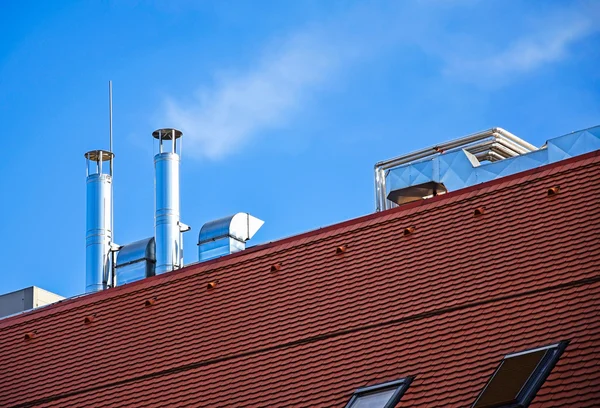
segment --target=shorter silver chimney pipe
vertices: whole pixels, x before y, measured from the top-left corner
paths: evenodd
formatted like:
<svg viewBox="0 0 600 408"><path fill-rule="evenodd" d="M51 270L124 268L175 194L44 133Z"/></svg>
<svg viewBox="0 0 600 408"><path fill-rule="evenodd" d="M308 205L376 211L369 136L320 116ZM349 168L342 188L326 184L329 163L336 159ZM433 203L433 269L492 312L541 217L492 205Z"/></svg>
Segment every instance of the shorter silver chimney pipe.
<svg viewBox="0 0 600 408"><path fill-rule="evenodd" d="M182 131L172 128L165 128L153 131L152 136L159 141L159 152L154 156L155 174L155 226L156 260L155 274L159 274L172 271L183 267L183 238L182 233L191 229L180 221L180 188L179 181L180 159L180 144L178 149L177 140L182 137Z"/></svg>
<svg viewBox="0 0 600 408"><path fill-rule="evenodd" d="M93 150L85 153L86 163L86 192L87 196L86 203L86 292L90 293L106 289L111 285L109 281L112 267L112 220L113 216L112 207L112 163L114 156L112 152L101 150ZM107 165L102 165L108 161Z"/></svg>

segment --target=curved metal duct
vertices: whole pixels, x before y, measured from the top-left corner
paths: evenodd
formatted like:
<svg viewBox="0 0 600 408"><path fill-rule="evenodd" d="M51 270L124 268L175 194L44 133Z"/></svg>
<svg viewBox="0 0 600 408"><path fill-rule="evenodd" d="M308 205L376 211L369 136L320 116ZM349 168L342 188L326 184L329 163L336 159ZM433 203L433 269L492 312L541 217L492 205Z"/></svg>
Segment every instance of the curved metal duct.
<svg viewBox="0 0 600 408"><path fill-rule="evenodd" d="M199 233L198 245L199 247L198 256L200 262L243 250L246 248L246 242L252 238L265 222L247 213L240 212L236 214L226 217L208 222L204 224Z"/></svg>
<svg viewBox="0 0 600 408"><path fill-rule="evenodd" d="M156 253L155 255L155 237L150 237L125 245L119 250L116 261L116 284L121 285L150 277L155 275Z"/></svg>

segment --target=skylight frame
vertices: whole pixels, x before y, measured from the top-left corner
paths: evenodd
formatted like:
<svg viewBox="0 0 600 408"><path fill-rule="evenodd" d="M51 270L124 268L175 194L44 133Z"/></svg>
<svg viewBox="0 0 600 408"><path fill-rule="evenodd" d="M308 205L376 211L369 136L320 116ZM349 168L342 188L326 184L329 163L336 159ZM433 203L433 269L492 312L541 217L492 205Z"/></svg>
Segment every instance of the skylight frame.
<svg viewBox="0 0 600 408"><path fill-rule="evenodd" d="M561 342L545 346L513 353L505 355L500 363L471 407L475 408L506 360L512 358L545 350L546 354L541 359L527 379L517 394L515 402L507 404L499 404L485 407L496 408L524 408L528 407L547 378L556 364L568 344L568 341L561 341ZM547 352L552 349L552 353Z"/></svg>
<svg viewBox="0 0 600 408"><path fill-rule="evenodd" d="M345 408L351 408L357 399L366 395L378 392L396 388L395 392L390 398L383 408L394 408L400 400L409 386L413 379L413 377L406 377L401 379L388 382L371 386L358 388L354 393Z"/></svg>

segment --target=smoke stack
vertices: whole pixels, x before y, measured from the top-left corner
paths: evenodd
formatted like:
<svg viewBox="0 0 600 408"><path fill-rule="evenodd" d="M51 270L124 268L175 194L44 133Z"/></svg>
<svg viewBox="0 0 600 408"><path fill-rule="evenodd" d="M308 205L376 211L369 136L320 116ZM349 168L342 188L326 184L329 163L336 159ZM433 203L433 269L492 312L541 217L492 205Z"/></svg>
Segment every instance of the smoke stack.
<svg viewBox="0 0 600 408"><path fill-rule="evenodd" d="M111 250L112 232L112 163L114 156L112 152L101 150L93 150L85 153L86 163L86 192L87 196L86 205L86 293L103 290L109 288L109 279L112 266L112 254Z"/></svg>
<svg viewBox="0 0 600 408"><path fill-rule="evenodd" d="M156 275L181 268L183 264L183 240L182 233L190 229L180 222L180 197L179 182L180 152L181 146L176 143L182 136L182 132L174 128L157 129L152 134L159 142L159 152L154 156L155 172L155 209Z"/></svg>

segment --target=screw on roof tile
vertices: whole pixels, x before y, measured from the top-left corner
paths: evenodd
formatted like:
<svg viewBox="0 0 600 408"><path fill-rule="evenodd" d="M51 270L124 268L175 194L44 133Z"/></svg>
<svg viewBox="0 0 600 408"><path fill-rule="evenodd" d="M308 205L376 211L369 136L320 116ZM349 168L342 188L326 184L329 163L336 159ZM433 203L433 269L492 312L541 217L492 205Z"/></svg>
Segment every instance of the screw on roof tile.
<svg viewBox="0 0 600 408"><path fill-rule="evenodd" d="M416 228L413 226L411 226L404 229L403 234L406 236L412 234L416 231Z"/></svg>
<svg viewBox="0 0 600 408"><path fill-rule="evenodd" d="M474 210L473 214L475 217L480 216L484 214L486 210L485 207L479 207Z"/></svg>
<svg viewBox="0 0 600 408"><path fill-rule="evenodd" d="M347 250L347 246L345 245L341 245L336 247L336 254L342 254L346 252Z"/></svg>
<svg viewBox="0 0 600 408"><path fill-rule="evenodd" d="M36 337L37 336L36 332L29 332L25 334L24 337L25 340L30 340Z"/></svg>
<svg viewBox="0 0 600 408"><path fill-rule="evenodd" d="M146 300L145 302L145 306L148 307L154 305L156 303L157 299L156 297L152 297L152 298Z"/></svg>
<svg viewBox="0 0 600 408"><path fill-rule="evenodd" d="M547 196L550 197L554 196L558 194L559 194L560 190L560 186L553 186L547 190Z"/></svg>
<svg viewBox="0 0 600 408"><path fill-rule="evenodd" d="M276 272L281 270L282 268L282 264L280 263L276 263L272 265L271 264L270 271L272 272Z"/></svg>
<svg viewBox="0 0 600 408"><path fill-rule="evenodd" d="M90 324L95 321L95 315L89 315L84 318L84 323L86 324Z"/></svg>
<svg viewBox="0 0 600 408"><path fill-rule="evenodd" d="M207 290L212 290L216 288L218 281L211 281L207 283Z"/></svg>

